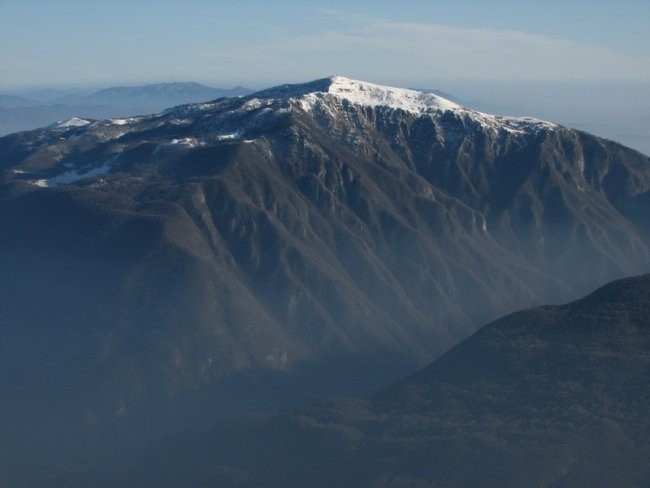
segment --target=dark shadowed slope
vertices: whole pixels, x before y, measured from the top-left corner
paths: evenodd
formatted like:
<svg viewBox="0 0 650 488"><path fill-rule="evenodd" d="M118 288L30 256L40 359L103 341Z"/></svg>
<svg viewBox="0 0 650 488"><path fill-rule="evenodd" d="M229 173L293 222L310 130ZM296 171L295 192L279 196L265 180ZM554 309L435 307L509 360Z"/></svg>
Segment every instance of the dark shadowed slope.
<svg viewBox="0 0 650 488"><path fill-rule="evenodd" d="M611 279L642 272L649 269L650 161L645 156L617 144L544 121L482 114L433 95L335 77L300 85L284 85L244 97L177 107L153 116L74 123L0 138L0 384L3 432L0 446L33 467L35 458L55 465L71 459L96 460L95 447L122 453L127 447L182 428L205 425L229 413L300 405L328 395L357 395L398 380L468 336L481 324L521 307L569 300Z"/></svg>
<svg viewBox="0 0 650 488"><path fill-rule="evenodd" d="M569 488L646 487L650 482L650 275L613 282L581 300L562 306L548 306L515 313L492 323L407 380L366 400L337 400L307 408L289 415L246 417L224 423L206 433L174 437L153 450L144 463L127 476L142 486L156 486L156 480L166 480L163 486L278 487L540 487Z"/></svg>

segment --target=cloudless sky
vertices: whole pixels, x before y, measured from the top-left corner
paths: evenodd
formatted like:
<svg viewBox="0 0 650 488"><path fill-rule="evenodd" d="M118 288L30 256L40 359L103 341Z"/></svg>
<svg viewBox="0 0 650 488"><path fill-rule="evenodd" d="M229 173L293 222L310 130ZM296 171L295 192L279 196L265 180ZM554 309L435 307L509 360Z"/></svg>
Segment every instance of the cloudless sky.
<svg viewBox="0 0 650 488"><path fill-rule="evenodd" d="M117 0L108 1L76 0L0 0L0 91L39 85L107 85L190 80L225 86L237 84L259 87L278 82L301 81L336 74L380 82L424 86L439 85L440 80L634 81L650 82L650 0L483 1L475 0L420 1L410 0L374 1L320 1L266 0L217 1Z"/></svg>

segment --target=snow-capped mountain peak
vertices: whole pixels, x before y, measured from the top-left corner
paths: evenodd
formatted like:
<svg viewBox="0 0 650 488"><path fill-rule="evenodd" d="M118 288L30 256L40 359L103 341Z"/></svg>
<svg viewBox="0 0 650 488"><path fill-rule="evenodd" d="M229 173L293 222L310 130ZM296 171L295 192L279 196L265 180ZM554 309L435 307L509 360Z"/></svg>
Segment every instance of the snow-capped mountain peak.
<svg viewBox="0 0 650 488"><path fill-rule="evenodd" d="M347 100L353 103L366 106L384 106L414 113L424 113L433 111L461 110L459 105L435 94L408 89L387 86L350 79L340 76L332 76L328 93L338 98Z"/></svg>
<svg viewBox="0 0 650 488"><path fill-rule="evenodd" d="M347 78L339 75L300 84L281 85L257 92L248 96L253 99L296 99L309 103L329 95L340 100L345 100L358 105L375 107L384 106L414 113L424 113L435 111L457 110L462 108L457 104L434 94L410 89L391 87Z"/></svg>
<svg viewBox="0 0 650 488"><path fill-rule="evenodd" d="M245 98L249 100L287 100L296 102L304 111L310 111L332 99L366 107L384 107L420 116L432 116L450 111L461 117L473 119L485 128L502 129L513 132L519 132L525 127L533 126L549 128L557 127L553 123L529 117L511 117L487 114L464 107L443 97L430 92L388 86L351 79L338 75L305 83L281 85L254 93Z"/></svg>

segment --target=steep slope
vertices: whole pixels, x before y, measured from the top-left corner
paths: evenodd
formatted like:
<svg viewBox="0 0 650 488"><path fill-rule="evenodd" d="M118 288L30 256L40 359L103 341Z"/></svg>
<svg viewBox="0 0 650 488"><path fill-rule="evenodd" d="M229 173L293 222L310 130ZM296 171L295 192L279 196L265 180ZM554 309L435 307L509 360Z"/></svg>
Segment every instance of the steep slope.
<svg viewBox="0 0 650 488"><path fill-rule="evenodd" d="M650 383L650 275L614 282L581 300L562 306L548 306L516 313L492 323L407 380L366 400L337 400L307 408L290 415L248 417L224 423L208 432L173 438L150 453L147 463L126 475L141 486L154 486L158 479L165 479L166 486L345 487L371 486L448 487L641 487L650 483Z"/></svg>
<svg viewBox="0 0 650 488"><path fill-rule="evenodd" d="M460 341L486 321L523 306L568 299L604 281L649 269L648 247L650 171L649 158L619 145L543 121L481 114L431 94L333 77L301 85L285 85L244 97L177 107L153 116L93 122L16 134L0 139L0 277L2 370L0 390L13 400L2 405L2 423L11 434L0 441L30 456L36 438L54 437L73 450L84 444L133 442L182 427L203 425L223 415L244 410L291 406L332 394L357 394L397 379ZM65 448L50 452L44 444L42 457L63 455Z"/></svg>

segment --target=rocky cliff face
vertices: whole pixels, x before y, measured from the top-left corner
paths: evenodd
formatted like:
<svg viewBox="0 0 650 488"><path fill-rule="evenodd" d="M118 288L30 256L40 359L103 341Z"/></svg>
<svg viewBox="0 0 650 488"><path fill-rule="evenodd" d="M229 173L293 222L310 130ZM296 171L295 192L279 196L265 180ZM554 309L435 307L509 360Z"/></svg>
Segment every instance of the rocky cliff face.
<svg viewBox="0 0 650 488"><path fill-rule="evenodd" d="M567 300L604 281L649 269L650 160L620 145L543 121L481 114L433 95L334 77L302 85L285 85L244 97L178 107L154 116L110 120L14 134L0 139L0 286L3 377L0 386L16 400L3 408L28 416L34 432L49 429L52 410L80 431L150 419L153 433L183 417L189 422L262 405L289 405L324 395L363 392L439 355L488 320L525 305ZM269 392L258 386L269 374L279 382Z"/></svg>

